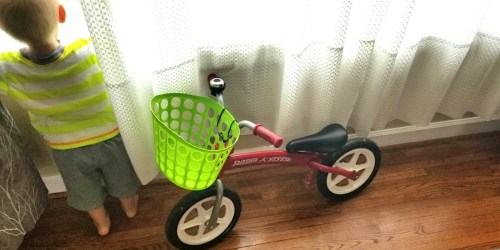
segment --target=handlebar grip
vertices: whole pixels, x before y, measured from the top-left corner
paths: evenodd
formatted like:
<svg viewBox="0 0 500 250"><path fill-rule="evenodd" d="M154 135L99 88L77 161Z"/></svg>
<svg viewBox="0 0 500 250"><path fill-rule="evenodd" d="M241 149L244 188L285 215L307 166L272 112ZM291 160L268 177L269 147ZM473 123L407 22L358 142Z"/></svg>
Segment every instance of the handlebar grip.
<svg viewBox="0 0 500 250"><path fill-rule="evenodd" d="M256 135L258 135L267 141L274 145L275 148L277 148L281 146L283 142L283 139L279 136L275 134L271 131L263 127L259 124L257 124L253 130L253 134Z"/></svg>

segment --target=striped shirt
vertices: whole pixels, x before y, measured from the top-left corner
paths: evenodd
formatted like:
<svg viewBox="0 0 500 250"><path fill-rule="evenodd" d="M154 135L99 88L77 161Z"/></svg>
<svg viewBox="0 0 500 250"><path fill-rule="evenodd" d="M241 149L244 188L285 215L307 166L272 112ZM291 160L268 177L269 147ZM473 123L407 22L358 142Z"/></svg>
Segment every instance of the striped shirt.
<svg viewBox="0 0 500 250"><path fill-rule="evenodd" d="M70 149L98 143L116 136L119 132L108 94L104 85L104 79L101 71L90 39L80 39L66 46L60 57L54 62L44 65L36 64L23 57L19 51L0 53L0 94L6 94L14 98L28 112L33 126L39 133L43 135L49 146L55 149Z"/></svg>

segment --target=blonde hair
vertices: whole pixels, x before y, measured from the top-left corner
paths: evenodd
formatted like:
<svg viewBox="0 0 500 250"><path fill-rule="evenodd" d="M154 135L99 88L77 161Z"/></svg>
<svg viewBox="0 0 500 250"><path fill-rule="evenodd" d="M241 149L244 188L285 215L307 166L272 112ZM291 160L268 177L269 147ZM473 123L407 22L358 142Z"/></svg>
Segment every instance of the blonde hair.
<svg viewBox="0 0 500 250"><path fill-rule="evenodd" d="M58 0L0 0L0 28L16 39L26 43L31 46L41 46L46 44L49 40L57 31L59 19L58 4Z"/></svg>

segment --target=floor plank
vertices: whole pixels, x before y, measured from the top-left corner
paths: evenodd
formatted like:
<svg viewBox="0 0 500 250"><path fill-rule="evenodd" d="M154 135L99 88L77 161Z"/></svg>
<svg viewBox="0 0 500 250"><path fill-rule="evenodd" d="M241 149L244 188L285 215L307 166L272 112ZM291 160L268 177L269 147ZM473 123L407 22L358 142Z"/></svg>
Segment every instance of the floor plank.
<svg viewBox="0 0 500 250"><path fill-rule="evenodd" d="M332 202L322 197L315 187L306 188L301 184L307 169L293 166L263 167L230 173L224 176L224 183L237 191L242 200L243 210L239 221L234 230L213 249L338 249L348 247L358 249L500 249L500 132L486 134L467 136L382 148L382 166L377 177L367 189L352 199L342 202ZM52 196L46 211L33 231L28 233L20 249L173 249L166 240L164 233L164 225L170 209L188 192L163 181L158 181L141 188L139 214L135 219L127 219L115 199L110 198L105 202L111 214L112 224L111 234L105 237L98 236L86 214L70 209L61 195Z"/></svg>

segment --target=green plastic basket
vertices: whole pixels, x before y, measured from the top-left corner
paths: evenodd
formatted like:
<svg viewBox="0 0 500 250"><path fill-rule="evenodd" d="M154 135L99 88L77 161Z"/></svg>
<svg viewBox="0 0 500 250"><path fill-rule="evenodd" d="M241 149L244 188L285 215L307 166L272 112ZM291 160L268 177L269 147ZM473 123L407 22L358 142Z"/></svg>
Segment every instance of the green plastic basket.
<svg viewBox="0 0 500 250"><path fill-rule="evenodd" d="M163 174L173 183L188 190L203 190L212 185L216 179L240 134L239 126L232 115L220 104L211 98L177 93L171 93L155 96L151 102L151 109L153 116L153 124L156 161Z"/></svg>

